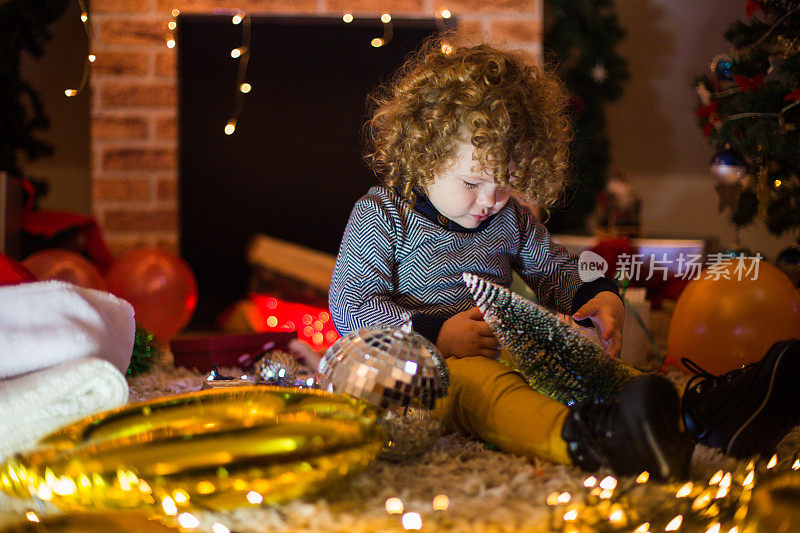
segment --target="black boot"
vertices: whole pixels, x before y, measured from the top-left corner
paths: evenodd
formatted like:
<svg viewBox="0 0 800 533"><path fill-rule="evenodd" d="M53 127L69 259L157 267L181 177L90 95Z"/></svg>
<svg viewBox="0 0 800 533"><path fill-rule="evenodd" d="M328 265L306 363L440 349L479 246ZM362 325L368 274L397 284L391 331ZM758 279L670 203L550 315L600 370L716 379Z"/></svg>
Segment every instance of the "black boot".
<svg viewBox="0 0 800 533"><path fill-rule="evenodd" d="M708 446L722 449L727 454L741 458L748 457L758 454L771 455L779 441L794 427L800 423L800 339L792 339L775 343L760 362L717 376L706 372L690 359L682 359L683 364L696 374L687 384L682 401L682 416L687 432L697 441Z"/></svg>
<svg viewBox="0 0 800 533"><path fill-rule="evenodd" d="M604 403L585 403L571 408L561 433L568 446L568 451L573 463L586 470L593 471L601 467L609 468L618 475L634 476L646 471L654 478L684 478L688 476L693 444L690 439L680 428L680 412L677 392L667 378L656 375L643 375L628 382L616 397Z"/></svg>

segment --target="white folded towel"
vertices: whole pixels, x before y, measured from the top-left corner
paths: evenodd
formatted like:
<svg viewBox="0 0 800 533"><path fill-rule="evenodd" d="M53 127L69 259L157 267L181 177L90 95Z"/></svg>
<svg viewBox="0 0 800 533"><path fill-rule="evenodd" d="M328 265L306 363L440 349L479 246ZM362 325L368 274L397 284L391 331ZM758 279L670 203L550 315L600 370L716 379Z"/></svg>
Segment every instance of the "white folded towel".
<svg viewBox="0 0 800 533"><path fill-rule="evenodd" d="M65 425L89 415L125 404L128 397L128 384L123 374L107 361L93 358L81 358L10 380L0 381L0 461L30 447L42 437Z"/></svg>
<svg viewBox="0 0 800 533"><path fill-rule="evenodd" d="M124 374L130 362L134 339L135 327L133 307L127 302L107 292L80 287L60 281L47 281L0 287L0 378L12 377L84 357L93 357L108 360Z"/></svg>

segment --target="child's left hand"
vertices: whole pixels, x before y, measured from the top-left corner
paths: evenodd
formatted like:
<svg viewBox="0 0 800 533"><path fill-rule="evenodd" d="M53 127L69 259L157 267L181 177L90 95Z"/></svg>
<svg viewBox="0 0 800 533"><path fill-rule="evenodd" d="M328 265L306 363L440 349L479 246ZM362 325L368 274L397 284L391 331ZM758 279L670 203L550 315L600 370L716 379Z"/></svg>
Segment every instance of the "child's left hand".
<svg viewBox="0 0 800 533"><path fill-rule="evenodd" d="M625 315L624 304L616 294L608 291L604 291L599 293L578 310L572 317L576 320L582 320L588 317L594 324L605 349L611 356L619 356L622 346L622 333Z"/></svg>

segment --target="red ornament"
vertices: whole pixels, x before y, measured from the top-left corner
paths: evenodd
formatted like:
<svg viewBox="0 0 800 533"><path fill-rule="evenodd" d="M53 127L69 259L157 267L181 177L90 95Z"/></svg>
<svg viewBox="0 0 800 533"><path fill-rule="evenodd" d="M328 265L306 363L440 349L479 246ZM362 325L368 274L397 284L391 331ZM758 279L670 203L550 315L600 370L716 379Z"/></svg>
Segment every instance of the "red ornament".
<svg viewBox="0 0 800 533"><path fill-rule="evenodd" d="M738 75L734 75L734 82L741 88L743 92L748 92L754 89L765 85L763 73L752 78L748 78L744 76Z"/></svg>
<svg viewBox="0 0 800 533"><path fill-rule="evenodd" d="M198 292L196 279L189 265L182 259L166 251L154 248L143 248L126 253L114 262L106 275L109 291L131 303L134 308L136 322L161 341L167 341L186 326L194 312L197 304Z"/></svg>

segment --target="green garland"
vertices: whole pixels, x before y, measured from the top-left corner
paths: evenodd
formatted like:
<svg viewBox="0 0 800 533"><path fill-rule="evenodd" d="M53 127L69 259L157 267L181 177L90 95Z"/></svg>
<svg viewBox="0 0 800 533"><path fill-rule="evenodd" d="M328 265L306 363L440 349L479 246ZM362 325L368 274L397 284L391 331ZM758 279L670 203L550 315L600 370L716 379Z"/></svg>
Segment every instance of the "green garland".
<svg viewBox="0 0 800 533"><path fill-rule="evenodd" d="M126 376L134 377L148 371L156 360L157 360L163 355L153 335L146 331L143 327L137 326L135 333L134 343L131 360L128 368L126 372Z"/></svg>
<svg viewBox="0 0 800 533"><path fill-rule="evenodd" d="M586 231L586 217L595 209L597 195L605 186L609 161L609 144L606 131L605 104L618 99L622 92L623 82L628 79L627 61L615 52L616 45L624 36L615 13L613 0L544 0L545 17L543 39L546 63L555 63L557 73L564 81L571 94L571 108L575 130L570 156L571 171L576 179L566 192L564 206L553 208L547 226L551 232Z"/></svg>
<svg viewBox="0 0 800 533"><path fill-rule="evenodd" d="M779 236L787 231L800 228L800 103L800 0L780 0L743 1L741 5L748 18L733 22L723 36L732 44L729 52L715 57L711 62L712 71L695 80L698 97L697 122L709 143L718 150L733 150L745 168L745 178L734 186L736 194L724 203L731 208L731 221L739 227L747 225L761 218L770 232Z"/></svg>

